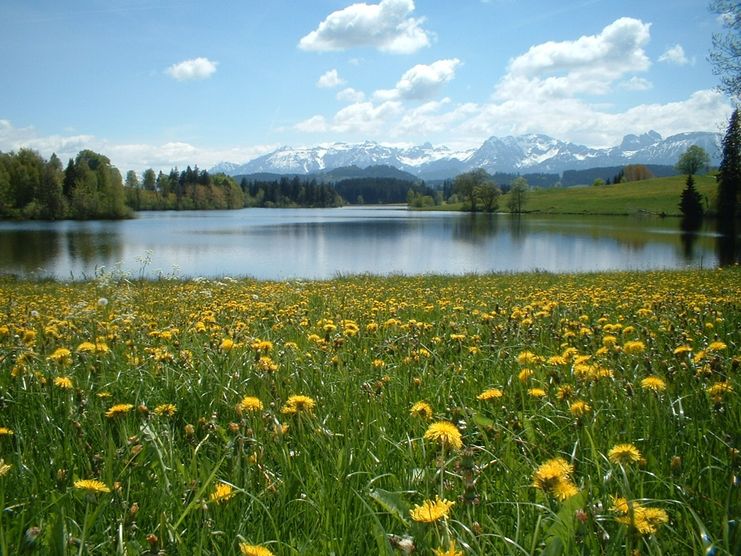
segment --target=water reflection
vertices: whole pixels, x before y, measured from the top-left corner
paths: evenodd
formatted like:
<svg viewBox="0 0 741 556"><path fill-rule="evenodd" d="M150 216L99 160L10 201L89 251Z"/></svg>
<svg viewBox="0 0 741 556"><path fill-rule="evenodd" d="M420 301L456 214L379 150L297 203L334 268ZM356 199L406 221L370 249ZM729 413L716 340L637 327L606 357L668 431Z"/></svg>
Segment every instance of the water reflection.
<svg viewBox="0 0 741 556"><path fill-rule="evenodd" d="M719 266L729 266L735 264L741 263L741 241L739 241L738 232L741 231L741 223L733 220L729 222L718 222L717 251L717 255Z"/></svg>
<svg viewBox="0 0 741 556"><path fill-rule="evenodd" d="M138 219L122 222L0 223L0 273L53 275L61 278L93 276L99 267L115 267L120 261L122 270L134 276L178 273L183 276L252 276L265 279L304 278L328 278L340 273L451 273L544 270L553 272L717 266L718 262L738 261L738 244L725 242L705 223L698 231L679 230L678 220L645 218L443 213L418 213L398 208L287 209L283 210L251 209L236 211L142 213ZM151 253L152 261L145 269L141 261Z"/></svg>
<svg viewBox="0 0 741 556"><path fill-rule="evenodd" d="M37 229L39 230L23 230L16 233L3 234L0 243L0 269L13 268L14 272L31 273L47 268L59 255L60 249L60 235L52 230Z"/></svg>
<svg viewBox="0 0 741 556"><path fill-rule="evenodd" d="M499 230L500 215L489 213L471 213L462 215L462 217L454 220L452 231L453 238L458 241L463 241L468 243L481 245L496 236Z"/></svg>

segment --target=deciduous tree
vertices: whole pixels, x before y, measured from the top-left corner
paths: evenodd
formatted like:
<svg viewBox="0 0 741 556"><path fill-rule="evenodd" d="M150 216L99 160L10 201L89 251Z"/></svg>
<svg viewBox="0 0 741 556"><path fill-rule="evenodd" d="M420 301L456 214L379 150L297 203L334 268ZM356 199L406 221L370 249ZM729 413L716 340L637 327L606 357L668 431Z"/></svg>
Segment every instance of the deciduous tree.
<svg viewBox="0 0 741 556"><path fill-rule="evenodd" d="M680 173L688 175L696 175L702 170L706 170L710 163L710 159L708 153L701 147L697 145L691 145L680 157L675 167Z"/></svg>
<svg viewBox="0 0 741 556"><path fill-rule="evenodd" d="M738 97L741 93L741 4L736 0L711 0L710 5L710 10L720 15L725 31L712 36L712 49L709 55L709 60L713 66L713 71L720 79L719 90L732 97Z"/></svg>

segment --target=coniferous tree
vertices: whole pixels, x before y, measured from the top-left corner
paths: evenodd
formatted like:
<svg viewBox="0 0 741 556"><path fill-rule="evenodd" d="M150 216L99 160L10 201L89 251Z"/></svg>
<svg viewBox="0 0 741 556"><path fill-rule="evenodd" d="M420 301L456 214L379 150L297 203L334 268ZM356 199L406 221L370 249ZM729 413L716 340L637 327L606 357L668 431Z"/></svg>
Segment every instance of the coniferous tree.
<svg viewBox="0 0 741 556"><path fill-rule="evenodd" d="M722 142L722 160L720 165L718 179L719 183L718 190L718 212L719 222L726 227L735 220L738 193L741 189L739 183L741 179L741 122L738 107L731 116L727 130Z"/></svg>
<svg viewBox="0 0 741 556"><path fill-rule="evenodd" d="M688 230L694 230L698 228L702 220L704 212L702 205L702 198L695 186L692 174L688 174L686 182L686 186L681 195L679 207L683 216L682 221L682 228Z"/></svg>

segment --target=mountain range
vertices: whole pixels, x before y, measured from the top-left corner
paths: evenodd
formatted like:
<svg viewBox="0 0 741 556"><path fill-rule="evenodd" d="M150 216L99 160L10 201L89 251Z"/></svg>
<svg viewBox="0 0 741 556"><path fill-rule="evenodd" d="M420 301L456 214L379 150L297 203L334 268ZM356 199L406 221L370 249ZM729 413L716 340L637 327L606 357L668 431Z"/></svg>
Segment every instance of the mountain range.
<svg viewBox="0 0 741 556"><path fill-rule="evenodd" d="M231 176L262 173L307 175L350 166L365 167L383 165L392 166L423 179L445 179L475 168L483 168L492 174L498 172L523 173L562 173L567 170L634 164L674 165L689 146L698 145L707 151L714 166L719 163L721 134L708 132L686 132L664 138L654 130L640 135L627 134L619 145L607 148L592 148L538 134L488 138L480 147L463 151L456 151L444 146L434 146L429 143L411 147L390 146L370 141L355 144L341 143L295 148L286 146L242 164L223 162L211 168L210 172L223 172Z"/></svg>

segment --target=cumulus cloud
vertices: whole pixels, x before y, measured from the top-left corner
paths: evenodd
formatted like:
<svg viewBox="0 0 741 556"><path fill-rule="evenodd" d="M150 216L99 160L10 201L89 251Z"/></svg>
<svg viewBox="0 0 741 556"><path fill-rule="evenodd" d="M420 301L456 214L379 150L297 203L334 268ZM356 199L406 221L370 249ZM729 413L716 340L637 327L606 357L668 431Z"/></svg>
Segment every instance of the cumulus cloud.
<svg viewBox="0 0 741 556"><path fill-rule="evenodd" d="M650 61L643 48L650 39L650 25L636 19L623 17L607 26L597 35L583 36L575 40L558 42L551 41L532 46L527 52L511 60L507 72L498 85L495 93L499 99L517 98L523 95L537 96L544 99L573 96L579 94L606 94L611 90L612 84L626 74L647 70L650 66Z"/></svg>
<svg viewBox="0 0 741 556"><path fill-rule="evenodd" d="M331 69L321 75L316 84L319 88L332 88L336 87L345 83L345 82L339 75L337 69Z"/></svg>
<svg viewBox="0 0 741 556"><path fill-rule="evenodd" d="M406 71L393 89L379 90L374 93L375 97L382 100L401 99L411 99L418 100L428 98L434 94L443 84L453 79L455 75L456 68L460 63L459 58L439 60L429 65L419 64Z"/></svg>
<svg viewBox="0 0 741 556"><path fill-rule="evenodd" d="M309 51L333 51L344 50L356 47L372 47L384 52L397 53L412 53L430 44L430 34L421 27L425 19L410 17L415 8L413 0L383 0L378 4L355 3L345 8L331 13L316 29L299 40L299 48Z"/></svg>
<svg viewBox="0 0 741 556"><path fill-rule="evenodd" d="M665 136L688 131L717 131L728 118L733 109L724 96L713 90L697 91L687 98L660 104L643 104L619 111L606 99L598 103L587 100L596 95L605 95L615 89L642 91L653 87L652 82L638 74L649 70L651 63L644 49L650 38L650 24L631 18L620 18L593 35L586 35L573 40L537 44L510 60L504 75L498 82L491 99L482 103L456 103L449 99L435 100L429 99L444 83L454 78L459 59L440 60L432 64L415 66L406 72L392 89L377 90L369 101L359 98L333 115L315 116L295 128L365 137L372 135L409 141L433 140L436 134L442 142L457 141L459 145L475 146L488 137L534 133L541 133L593 147L615 146L627 133L643 133L653 129ZM424 101L416 105L406 102L413 99Z"/></svg>
<svg viewBox="0 0 741 556"><path fill-rule="evenodd" d="M196 80L208 79L216 70L217 62L212 61L204 57L199 57L192 59L183 61L168 67L165 71L168 75L179 81Z"/></svg>
<svg viewBox="0 0 741 556"><path fill-rule="evenodd" d="M687 65L690 61L686 56L682 45L676 44L665 51L658 59L659 62L663 62L678 65Z"/></svg>
<svg viewBox="0 0 741 556"><path fill-rule="evenodd" d="M348 87L338 92L336 96L337 100L344 102L352 102L350 103L362 102L365 98L365 94L361 91L356 90Z"/></svg>
<svg viewBox="0 0 741 556"><path fill-rule="evenodd" d="M85 134L64 136L56 134L44 135L32 127L15 128L9 120L0 120L0 152L16 151L21 148L31 148L47 158L54 152L63 161L75 157L82 149L90 149L106 155L117 168L124 172L130 169L140 172L147 168L166 171L176 166L197 165L202 168L208 168L222 161L243 162L274 150L277 146L273 144L219 148L205 148L185 142L173 141L160 144L136 143L137 144L119 143Z"/></svg>

